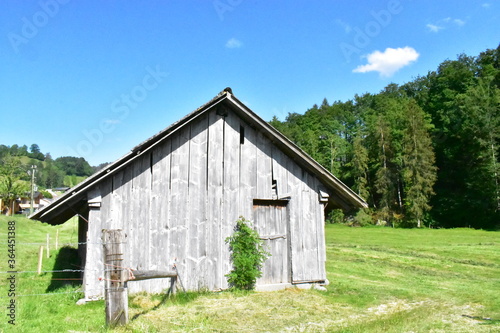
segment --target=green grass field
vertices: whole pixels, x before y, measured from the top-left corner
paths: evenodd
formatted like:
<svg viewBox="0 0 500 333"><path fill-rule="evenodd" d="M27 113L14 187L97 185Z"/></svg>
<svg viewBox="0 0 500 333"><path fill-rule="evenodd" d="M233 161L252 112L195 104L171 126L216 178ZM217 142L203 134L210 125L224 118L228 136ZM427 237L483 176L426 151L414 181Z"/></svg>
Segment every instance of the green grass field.
<svg viewBox="0 0 500 333"><path fill-rule="evenodd" d="M132 295L129 301L130 325L115 331L123 332L376 332L500 332L500 233L468 229L440 230L395 229L379 227L353 228L329 224L326 229L328 286L326 291L289 289L284 291L263 293L202 292L185 294L181 292L173 298L167 298L162 295ZM0 273L0 301L1 307L0 332L105 332L104 301L98 301L79 306L74 303L83 296L78 292L78 285L65 284L56 273L45 273L39 276L35 273L22 273L17 276L16 295L37 295L16 297L16 327L9 326L7 314L8 295L7 274ZM65 247L57 252L53 250L55 234L59 230L59 244L77 243L77 229L75 220L55 227L16 216L16 270L21 271L36 271L39 246L46 241L46 233L50 234L52 251L49 259L44 259L43 270L52 270L74 262L74 250ZM13 218L0 216L0 271L7 271L7 222Z"/></svg>

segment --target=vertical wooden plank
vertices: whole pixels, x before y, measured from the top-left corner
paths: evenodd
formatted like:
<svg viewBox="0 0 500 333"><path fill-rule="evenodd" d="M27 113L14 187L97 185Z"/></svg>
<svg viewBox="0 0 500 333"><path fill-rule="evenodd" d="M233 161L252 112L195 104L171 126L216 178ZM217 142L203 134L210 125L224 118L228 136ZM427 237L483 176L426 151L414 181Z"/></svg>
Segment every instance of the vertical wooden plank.
<svg viewBox="0 0 500 333"><path fill-rule="evenodd" d="M204 116L191 124L191 134L189 154L189 200L190 204L189 233L189 252L187 258L187 268L189 279L186 283L185 287L189 289L194 290L207 287L206 275L212 273L207 271L206 264L206 240L207 234L206 230L207 224L206 205L207 183L207 136L208 118Z"/></svg>
<svg viewBox="0 0 500 333"><path fill-rule="evenodd" d="M132 203L133 193L133 166L129 165L119 172L122 175L118 176L121 180L118 185L114 185L114 193L118 192L121 198L121 218L120 225L125 235L133 235L137 229L135 223L134 208ZM134 258L137 254L130 251L131 245L127 244L128 251L126 256L124 256L124 267L133 267L132 264ZM131 292L135 292L132 288Z"/></svg>
<svg viewBox="0 0 500 333"><path fill-rule="evenodd" d="M279 236L283 235L285 237L276 239L279 256L279 262L278 264L279 268L276 273L276 280L280 283L285 283L289 282L288 257L288 227L287 229L288 222L288 218L287 213L288 207L283 207L277 211L278 217L278 228L276 232Z"/></svg>
<svg viewBox="0 0 500 333"><path fill-rule="evenodd" d="M128 237L127 241L128 255L130 258L130 267L140 270L149 270L151 256L150 251L151 247L150 240L150 230L149 221L151 186L150 155L146 153L135 160L132 164L132 194L129 201L133 211L131 221L134 229L133 233L133 237ZM142 281L132 285L131 292L142 290L148 292L150 291L150 281Z"/></svg>
<svg viewBox="0 0 500 333"><path fill-rule="evenodd" d="M270 141L259 131L257 134L257 168L256 191L256 197L260 199L271 199L273 194L272 187L272 157L271 159L272 151L272 145Z"/></svg>
<svg viewBox="0 0 500 333"><path fill-rule="evenodd" d="M224 153L223 204L223 211L222 238L224 239L232 234L235 223L240 216L239 203L240 157L240 134L239 119L234 113L230 112L225 118L224 129L224 138L223 149ZM228 274L231 269L230 256L229 247L225 243L221 250L221 258L223 265L223 275ZM227 288L227 281L225 277L223 280L223 288Z"/></svg>
<svg viewBox="0 0 500 333"><path fill-rule="evenodd" d="M283 197L289 195L288 190L288 173L286 169L286 157L284 153L280 149L273 145L272 148L272 170L273 178L276 183L276 191L277 197Z"/></svg>
<svg viewBox="0 0 500 333"><path fill-rule="evenodd" d="M167 140L152 151L152 193L151 222L152 230L151 241L155 248L152 253L151 269L163 270L172 269L169 265L172 260L168 247L169 241L169 208L170 186L170 160L171 144L170 140ZM153 291L158 292L165 288L165 282L161 279L151 281Z"/></svg>
<svg viewBox="0 0 500 333"><path fill-rule="evenodd" d="M112 215L112 219L118 223L120 228L126 230L124 221L125 211L128 207L128 203L124 199L124 187L123 189L124 181L124 170L118 172L112 176L112 193L111 197ZM118 228L118 224L117 226L113 226L113 228Z"/></svg>
<svg viewBox="0 0 500 333"><path fill-rule="evenodd" d="M268 233L266 226L269 225L265 222L269 219L270 210L270 206L256 205L254 207L254 214L253 218L254 222L254 226L261 237L265 237ZM258 280L257 278L256 284L260 285L264 285L270 283L270 272L272 267L271 260L268 259L262 266L262 275ZM268 240L264 240L263 243L265 249L272 255L274 254L273 249L271 249L270 243Z"/></svg>
<svg viewBox="0 0 500 333"><path fill-rule="evenodd" d="M324 213L325 207L323 203L318 202L317 209L317 241L318 247L319 268L318 266L320 280L326 280L326 267L325 269L326 261L326 252L325 229L325 218ZM319 196L318 199L319 202Z"/></svg>
<svg viewBox="0 0 500 333"><path fill-rule="evenodd" d="M302 281L304 276L304 263L305 259L303 250L304 248L304 232L302 224L303 218L302 182L302 170L296 163L292 163L289 167L289 179L291 198L289 205L290 237L290 254L292 274L292 282Z"/></svg>
<svg viewBox="0 0 500 333"><path fill-rule="evenodd" d="M224 241L221 234L222 218L223 180L223 146L224 118L216 114L215 110L209 112L208 137L208 154L207 185L208 198L207 203L207 229L208 233L207 240L207 270L212 273L206 277L210 279L207 282L208 288L212 290L222 288L222 282L224 277L222 271L222 266L221 249L224 245Z"/></svg>
<svg viewBox="0 0 500 333"><path fill-rule="evenodd" d="M149 224L150 242L151 246L150 251L150 257L149 270L160 270L160 246L161 240L158 219L158 212L161 208L159 204L159 199L158 188L160 175L156 174L157 169L156 164L158 164L158 151L162 150L162 144L154 148L150 153L150 171L151 177L150 192L150 201ZM150 284L152 292L157 292L157 287L160 281L152 280Z"/></svg>
<svg viewBox="0 0 500 333"><path fill-rule="evenodd" d="M256 131L245 123L240 123L240 127L244 127L244 132L243 143L240 142L240 201L239 205L240 209L240 215L241 215L248 219L252 219L252 210L253 200L256 196L257 170L257 152L256 141L257 135Z"/></svg>
<svg viewBox="0 0 500 333"><path fill-rule="evenodd" d="M321 269L322 263L319 254L318 234L320 234L323 227L319 225L318 207L320 203L318 199L317 188L319 186L317 179L308 173L303 186L304 213L303 228L308 231L304 236L304 255L307 261L304 277L303 276L304 281L317 281L322 279Z"/></svg>
<svg viewBox="0 0 500 333"><path fill-rule="evenodd" d="M177 268L183 284L188 282L186 274L186 258L189 251L188 230L189 226L188 222L190 209L188 193L189 177L189 148L190 128L188 125L173 135L172 140L171 165L171 186L170 190L171 196L171 216L170 220L171 226L170 252L172 257L177 258Z"/></svg>
<svg viewBox="0 0 500 333"><path fill-rule="evenodd" d="M89 224L88 222L89 220L88 206L86 209L83 209L78 217L78 255L80 259L80 263L81 267L85 267L87 252L87 236ZM84 281L82 285L85 285Z"/></svg>
<svg viewBox="0 0 500 333"><path fill-rule="evenodd" d="M303 221L302 225L304 241L303 242L304 246L303 248L305 263L305 267L304 274L302 278L303 281L309 281L314 280L314 278L317 274L317 258L316 230L315 211L316 213L315 204L312 199L315 193L311 188L310 184L313 180L312 176L306 172L305 174L302 192L303 208Z"/></svg>
<svg viewBox="0 0 500 333"><path fill-rule="evenodd" d="M97 189L100 193L99 194L101 197L101 218L102 228L108 229L121 227L119 221L113 218L113 211L120 209L116 207L115 208L112 202L112 177L109 177L101 181Z"/></svg>
<svg viewBox="0 0 500 333"><path fill-rule="evenodd" d="M101 224L100 209L91 207L89 211L88 220L88 230L86 239L87 245L86 260L85 264L84 281L83 281L85 293L85 298L90 299L101 296L103 296L104 286L103 282L100 278L104 277L103 266L104 268L101 242L102 230Z"/></svg>
<svg viewBox="0 0 500 333"><path fill-rule="evenodd" d="M313 240L315 244L316 254L316 261L315 274L314 281L324 280L326 274L324 270L324 266L326 259L323 255L325 247L324 240L324 232L325 224L324 226L323 205L319 199L319 191L320 183L318 179L314 176L314 186L311 192L311 203L313 207L314 212L315 232Z"/></svg>

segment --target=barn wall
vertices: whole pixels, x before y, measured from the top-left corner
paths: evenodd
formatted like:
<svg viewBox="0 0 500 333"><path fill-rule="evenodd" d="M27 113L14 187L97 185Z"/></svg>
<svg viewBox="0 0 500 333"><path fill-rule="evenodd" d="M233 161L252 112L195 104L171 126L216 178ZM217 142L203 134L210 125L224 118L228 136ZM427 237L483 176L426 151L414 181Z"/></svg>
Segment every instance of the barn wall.
<svg viewBox="0 0 500 333"><path fill-rule="evenodd" d="M88 251L86 267L89 271L102 269L101 246L92 243L100 241L102 229L123 229L126 235L126 249L124 265L135 269L156 270L170 269L175 261L182 283L186 289L211 289L228 288L225 275L230 271L229 250L224 241L232 232L235 222L240 215L253 219L253 199L276 199L280 197L290 197L287 211L290 238L291 270L294 283L324 280L324 240L322 207L318 197L318 181L282 152L264 135L245 123L233 113L221 116L214 110L185 126L148 152L144 153L126 167L102 181L89 197L99 197L101 201L100 208L92 208L89 214ZM133 292L143 290L156 293L169 286L168 278L129 283L129 290ZM90 281L97 276L87 273L86 284L87 289L100 289L100 281Z"/></svg>

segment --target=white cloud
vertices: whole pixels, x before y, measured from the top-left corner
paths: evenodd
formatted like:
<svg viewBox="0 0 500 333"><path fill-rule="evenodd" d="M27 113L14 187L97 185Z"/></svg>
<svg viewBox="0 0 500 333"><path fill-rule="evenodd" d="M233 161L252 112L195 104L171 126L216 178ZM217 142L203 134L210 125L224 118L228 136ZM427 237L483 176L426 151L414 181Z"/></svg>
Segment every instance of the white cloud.
<svg viewBox="0 0 500 333"><path fill-rule="evenodd" d="M237 39L235 38L231 38L226 42L225 47L228 48L232 49L233 48L239 48L243 46L243 43Z"/></svg>
<svg viewBox="0 0 500 333"><path fill-rule="evenodd" d="M427 24L426 27L430 30L428 31L434 32L438 32L440 30L445 29L441 26L440 26L432 24Z"/></svg>
<svg viewBox="0 0 500 333"><path fill-rule="evenodd" d="M434 24L429 22L426 26L429 31L437 33L441 30L446 29L450 27L450 25L454 25L460 27L464 26L467 23L464 20L456 18L454 19L450 17L445 18L438 21Z"/></svg>
<svg viewBox="0 0 500 333"><path fill-rule="evenodd" d="M335 21L337 25L341 26L345 32L346 33L350 33L352 31L352 27L347 23L343 21L340 19L336 19Z"/></svg>
<svg viewBox="0 0 500 333"><path fill-rule="evenodd" d="M356 73L364 73L374 71L379 72L380 76L385 77L391 77L395 72L404 67L417 60L419 56L419 53L411 47L405 47L403 48L387 48L384 52L376 51L366 56L368 64L359 66L352 71Z"/></svg>

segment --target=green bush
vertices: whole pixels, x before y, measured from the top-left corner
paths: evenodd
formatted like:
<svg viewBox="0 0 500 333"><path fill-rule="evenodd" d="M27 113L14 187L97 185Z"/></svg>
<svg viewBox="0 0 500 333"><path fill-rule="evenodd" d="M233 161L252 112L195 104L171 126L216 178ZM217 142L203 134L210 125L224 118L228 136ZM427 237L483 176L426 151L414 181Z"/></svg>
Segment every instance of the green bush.
<svg viewBox="0 0 500 333"><path fill-rule="evenodd" d="M233 264L233 268L230 273L226 275L229 284L231 288L242 290L250 290L254 289L257 278L262 277L261 266L270 255L263 247L263 241L259 238L259 234L251 226L251 222L240 216L236 223L232 236L226 238L225 241L229 245L231 253L231 260Z"/></svg>
<svg viewBox="0 0 500 333"><path fill-rule="evenodd" d="M339 223L344 223L345 221L345 216L344 212L340 209L332 209L334 210L330 211L326 220L326 221L328 224Z"/></svg>
<svg viewBox="0 0 500 333"><path fill-rule="evenodd" d="M353 225L362 226L367 226L373 224L373 221L371 216L368 210L364 209L361 209L354 215L353 220Z"/></svg>
<svg viewBox="0 0 500 333"><path fill-rule="evenodd" d="M41 192L44 198L51 199L53 198L52 194L50 192L43 190L39 191Z"/></svg>

